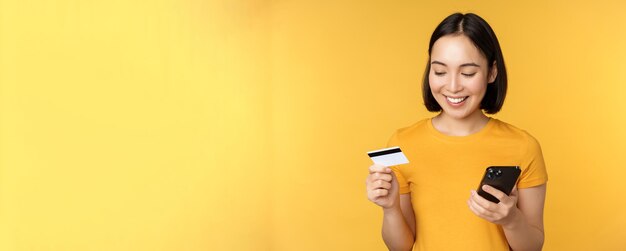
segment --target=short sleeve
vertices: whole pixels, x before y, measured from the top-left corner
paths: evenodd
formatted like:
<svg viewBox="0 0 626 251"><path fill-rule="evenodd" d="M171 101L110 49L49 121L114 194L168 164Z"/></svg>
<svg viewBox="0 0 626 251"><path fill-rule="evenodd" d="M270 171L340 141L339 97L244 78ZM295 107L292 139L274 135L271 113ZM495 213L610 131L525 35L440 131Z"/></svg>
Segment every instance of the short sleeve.
<svg viewBox="0 0 626 251"><path fill-rule="evenodd" d="M548 179L547 171L546 169L542 152L539 142L535 138L528 134L527 134L527 149L526 153L521 161L521 165L522 171L518 184L518 188L527 188L541 185L546 183Z"/></svg>
<svg viewBox="0 0 626 251"><path fill-rule="evenodd" d="M396 177L399 185L399 193L401 194L405 194L410 193L410 188L408 183L402 170L401 166L390 166ZM387 143L387 147L400 146L399 141L397 137L397 133L394 133Z"/></svg>

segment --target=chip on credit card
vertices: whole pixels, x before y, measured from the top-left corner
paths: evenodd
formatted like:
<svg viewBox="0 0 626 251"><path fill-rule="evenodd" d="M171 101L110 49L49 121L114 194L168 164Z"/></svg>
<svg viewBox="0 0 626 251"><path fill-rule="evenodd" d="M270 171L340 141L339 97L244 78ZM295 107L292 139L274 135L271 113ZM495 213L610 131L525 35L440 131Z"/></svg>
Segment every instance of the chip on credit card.
<svg viewBox="0 0 626 251"><path fill-rule="evenodd" d="M392 147L368 152L367 153L372 160L375 164L386 166L392 166L410 163L406 157L403 153L399 146Z"/></svg>

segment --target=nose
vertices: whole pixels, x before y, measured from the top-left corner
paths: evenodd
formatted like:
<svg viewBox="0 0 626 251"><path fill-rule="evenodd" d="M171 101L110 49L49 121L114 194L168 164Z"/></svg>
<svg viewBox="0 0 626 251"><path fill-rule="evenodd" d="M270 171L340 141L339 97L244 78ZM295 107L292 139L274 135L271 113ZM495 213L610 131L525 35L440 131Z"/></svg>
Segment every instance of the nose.
<svg viewBox="0 0 626 251"><path fill-rule="evenodd" d="M459 78L460 78L460 74L458 74L451 78L451 79L448 85L447 86L448 91L452 93L456 93L459 92L463 90L463 88L460 82L461 82Z"/></svg>

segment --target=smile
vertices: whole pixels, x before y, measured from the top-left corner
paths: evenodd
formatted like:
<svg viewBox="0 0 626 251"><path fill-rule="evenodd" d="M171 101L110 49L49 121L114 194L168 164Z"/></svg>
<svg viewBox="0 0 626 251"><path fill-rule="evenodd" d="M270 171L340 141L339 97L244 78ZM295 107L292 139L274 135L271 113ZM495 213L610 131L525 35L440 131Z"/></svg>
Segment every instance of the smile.
<svg viewBox="0 0 626 251"><path fill-rule="evenodd" d="M454 104L458 104L466 100L469 96L462 97L458 98L454 98L446 96L446 98L449 102Z"/></svg>

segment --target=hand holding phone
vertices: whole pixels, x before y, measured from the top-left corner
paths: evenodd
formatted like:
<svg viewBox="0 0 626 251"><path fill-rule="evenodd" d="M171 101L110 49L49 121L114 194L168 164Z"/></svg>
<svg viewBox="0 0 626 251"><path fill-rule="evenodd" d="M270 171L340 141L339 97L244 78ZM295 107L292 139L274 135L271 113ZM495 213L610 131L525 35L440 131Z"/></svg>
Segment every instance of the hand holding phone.
<svg viewBox="0 0 626 251"><path fill-rule="evenodd" d="M497 203L501 202L497 198L490 194L484 191L482 188L483 185L489 185L499 190L508 195L510 195L511 192L516 183L521 172L521 169L517 166L491 166L487 168L478 188L477 193L486 199L492 202Z"/></svg>

